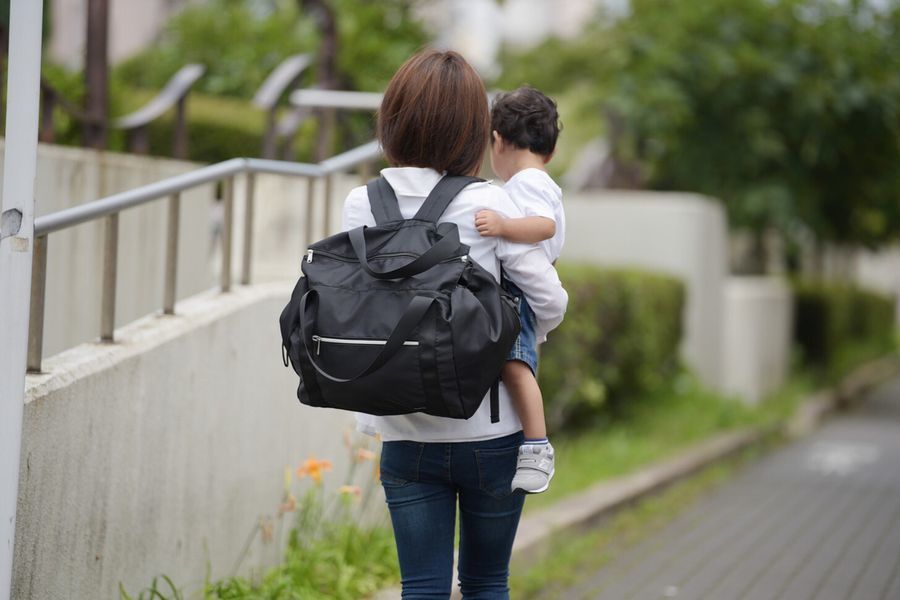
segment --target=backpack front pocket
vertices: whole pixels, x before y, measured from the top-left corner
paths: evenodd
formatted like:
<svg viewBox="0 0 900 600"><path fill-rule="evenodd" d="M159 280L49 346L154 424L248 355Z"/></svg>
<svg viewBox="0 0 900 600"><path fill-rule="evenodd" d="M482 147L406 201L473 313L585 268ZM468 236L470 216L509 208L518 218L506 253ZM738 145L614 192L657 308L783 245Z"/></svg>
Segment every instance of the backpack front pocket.
<svg viewBox="0 0 900 600"><path fill-rule="evenodd" d="M372 414L390 415L424 411L426 407L425 394L420 373L420 341L407 340L383 368L354 381L338 384L320 377L319 384L325 393L332 398L338 408L351 408L363 398L374 408ZM311 352L315 354L320 364L336 377L349 377L374 359L386 344L386 339L338 337L317 334L312 336Z"/></svg>

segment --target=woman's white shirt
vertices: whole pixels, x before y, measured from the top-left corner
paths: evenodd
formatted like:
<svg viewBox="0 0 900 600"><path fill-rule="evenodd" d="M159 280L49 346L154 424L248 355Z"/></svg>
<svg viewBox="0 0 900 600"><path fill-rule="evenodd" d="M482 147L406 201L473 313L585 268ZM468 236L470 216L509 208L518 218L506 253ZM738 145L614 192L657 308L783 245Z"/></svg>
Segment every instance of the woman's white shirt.
<svg viewBox="0 0 900 600"><path fill-rule="evenodd" d="M542 339L563 320L568 298L554 268L538 245L518 244L494 237L482 237L475 228L474 216L480 209L491 209L508 218L523 217L522 212L502 189L487 182L470 184L453 200L439 221L457 223L461 242L471 247L469 256L499 279L501 263L508 276L521 288L536 317L538 341ZM521 430L521 424L514 411L505 387L500 383L500 423L490 423L489 402L485 400L472 418L465 420L437 417L421 413L381 417L357 414L358 429L369 434L380 433L385 441L406 440L426 442L474 441L501 437ZM402 167L385 169L380 172L395 191L401 214L406 218L413 217L442 175L429 168ZM366 189L363 185L351 191L344 204L342 230L375 225Z"/></svg>

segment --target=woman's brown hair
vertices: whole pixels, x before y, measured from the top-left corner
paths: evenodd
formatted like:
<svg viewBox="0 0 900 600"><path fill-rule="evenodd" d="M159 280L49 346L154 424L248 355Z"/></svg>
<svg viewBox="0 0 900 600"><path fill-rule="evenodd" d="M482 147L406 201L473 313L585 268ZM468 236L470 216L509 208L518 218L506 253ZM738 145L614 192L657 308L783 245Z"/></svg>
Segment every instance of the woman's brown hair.
<svg viewBox="0 0 900 600"><path fill-rule="evenodd" d="M447 51L425 50L414 55L404 63L392 78L384 95L378 115L377 126L378 138L388 161L393 165L427 167L453 175L469 175L477 173L481 165L488 140L490 121L485 88L480 78L471 66L457 52Z"/></svg>

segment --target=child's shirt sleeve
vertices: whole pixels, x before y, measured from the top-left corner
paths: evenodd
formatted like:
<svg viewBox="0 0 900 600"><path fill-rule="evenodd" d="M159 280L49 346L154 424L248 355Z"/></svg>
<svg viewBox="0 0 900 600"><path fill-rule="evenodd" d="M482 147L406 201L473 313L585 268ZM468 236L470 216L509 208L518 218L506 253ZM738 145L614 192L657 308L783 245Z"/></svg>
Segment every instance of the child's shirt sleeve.
<svg viewBox="0 0 900 600"><path fill-rule="evenodd" d="M558 194L552 189L557 186L546 173L537 169L527 169L514 177L504 186L504 190L510 195L526 217L542 217L550 219L556 223L557 217Z"/></svg>

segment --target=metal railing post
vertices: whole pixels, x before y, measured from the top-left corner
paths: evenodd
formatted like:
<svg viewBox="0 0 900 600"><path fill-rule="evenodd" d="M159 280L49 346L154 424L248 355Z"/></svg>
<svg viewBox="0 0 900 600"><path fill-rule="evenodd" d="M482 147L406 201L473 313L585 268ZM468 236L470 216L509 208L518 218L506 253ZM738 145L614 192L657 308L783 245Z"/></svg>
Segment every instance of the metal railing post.
<svg viewBox="0 0 900 600"><path fill-rule="evenodd" d="M371 177L371 163L367 162L363 162L360 166L359 173L361 180L361 185L366 185Z"/></svg>
<svg viewBox="0 0 900 600"><path fill-rule="evenodd" d="M146 126L142 126L133 130L128 136L128 143L129 151L134 154L143 155L149 154L150 145L149 132Z"/></svg>
<svg viewBox="0 0 900 600"><path fill-rule="evenodd" d="M324 234L325 238L331 234L331 204L333 188L333 175L328 173L325 177L323 208L324 212L323 221Z"/></svg>
<svg viewBox="0 0 900 600"><path fill-rule="evenodd" d="M223 183L223 196L224 209L222 239L222 261L220 277L220 287L222 292L226 292L230 291L231 283L231 256L233 217L233 204L234 176L228 176Z"/></svg>
<svg viewBox="0 0 900 600"><path fill-rule="evenodd" d="M306 246L300 249L304 254L307 247L312 243L314 233L313 226L313 222L315 195L315 178L310 176L307 180L307 199L306 212L305 235L303 243Z"/></svg>
<svg viewBox="0 0 900 600"><path fill-rule="evenodd" d="M27 373L41 373L45 297L47 254L47 236L35 237L31 283L30 316L28 338Z"/></svg>
<svg viewBox="0 0 900 600"><path fill-rule="evenodd" d="M107 217L105 229L101 313L101 341L108 342L114 342L117 267L119 214L115 213Z"/></svg>
<svg viewBox="0 0 900 600"><path fill-rule="evenodd" d="M168 210L165 274L163 308L163 314L171 315L175 312L177 276L177 265L180 218L180 192L169 196Z"/></svg>
<svg viewBox="0 0 900 600"><path fill-rule="evenodd" d="M251 264L252 260L254 201L255 183L255 174L247 171L246 176L244 230L241 284L245 285L249 285L251 280Z"/></svg>
<svg viewBox="0 0 900 600"><path fill-rule="evenodd" d="M187 91L185 94L178 99L176 106L176 114L173 138L173 156L178 159L187 159L188 155L188 141L187 130L186 113Z"/></svg>

